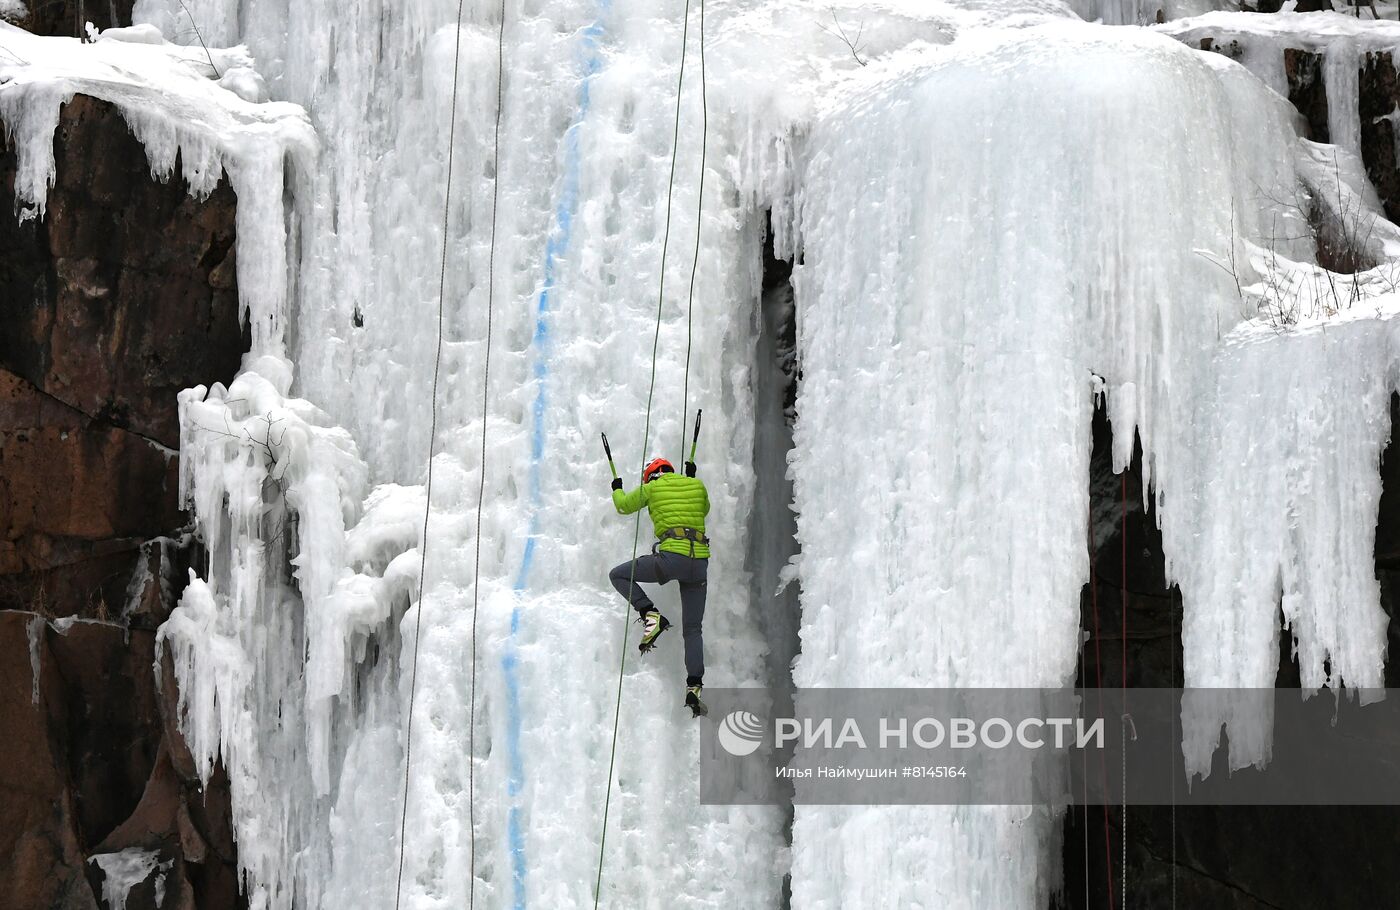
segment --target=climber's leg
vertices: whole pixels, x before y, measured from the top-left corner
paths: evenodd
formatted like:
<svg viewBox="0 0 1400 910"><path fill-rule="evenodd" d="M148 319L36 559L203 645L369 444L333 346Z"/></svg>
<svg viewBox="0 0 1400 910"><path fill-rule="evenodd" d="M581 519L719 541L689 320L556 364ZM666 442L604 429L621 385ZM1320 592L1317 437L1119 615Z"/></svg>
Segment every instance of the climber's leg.
<svg viewBox="0 0 1400 910"><path fill-rule="evenodd" d="M610 580L617 591L624 596L638 613L645 613L654 609L653 603L640 586L640 583L663 583L667 580L661 573L659 556L648 554L631 561L623 562L610 571Z"/></svg>
<svg viewBox="0 0 1400 910"><path fill-rule="evenodd" d="M708 560L677 557L677 561L684 561L687 565L675 575L680 587L682 607L682 623L688 687L702 685L704 670L702 631L707 589L707 568Z"/></svg>

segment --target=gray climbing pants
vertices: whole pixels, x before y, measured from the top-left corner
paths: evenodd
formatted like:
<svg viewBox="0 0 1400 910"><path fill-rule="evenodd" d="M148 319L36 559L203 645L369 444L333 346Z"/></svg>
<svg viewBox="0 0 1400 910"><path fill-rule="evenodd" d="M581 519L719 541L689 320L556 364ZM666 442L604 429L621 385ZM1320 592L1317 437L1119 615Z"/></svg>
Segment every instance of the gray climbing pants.
<svg viewBox="0 0 1400 910"><path fill-rule="evenodd" d="M609 580L639 613L654 610L654 604L638 583L663 584L673 581L679 584L682 607L682 626L688 685L702 685L704 670L702 635L702 624L706 600L708 560L662 551L636 558L635 564L631 561L625 562L612 569ZM629 579L635 582L629 589Z"/></svg>

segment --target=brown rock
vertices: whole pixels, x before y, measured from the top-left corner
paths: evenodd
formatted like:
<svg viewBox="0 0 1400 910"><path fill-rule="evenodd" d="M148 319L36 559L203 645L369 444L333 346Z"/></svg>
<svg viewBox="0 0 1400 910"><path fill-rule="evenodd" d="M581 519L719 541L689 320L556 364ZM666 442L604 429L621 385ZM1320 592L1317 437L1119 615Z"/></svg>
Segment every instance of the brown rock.
<svg viewBox="0 0 1400 910"><path fill-rule="evenodd" d="M173 533L186 522L177 502L177 394L183 387L231 380L246 344L238 320L234 260L235 195L225 182L205 201L192 199L178 178L163 184L152 179L144 150L112 106L80 95L65 107L55 139L56 176L45 219L21 222L2 213L14 209L15 155L0 135L0 323L7 327L0 335L0 609L33 609L52 614L115 617L133 600L145 628L154 628L169 611L169 597L183 586L182 558L164 552L159 566L163 583L127 591L144 541Z"/></svg>
<svg viewBox="0 0 1400 910"><path fill-rule="evenodd" d="M118 615L123 607L128 580L142 541L179 527L185 520L177 505L178 463L173 454L126 430L98 422L47 395L26 380L0 368L0 608L31 609L57 614Z"/></svg>
<svg viewBox="0 0 1400 910"><path fill-rule="evenodd" d="M65 107L55 138L56 173L44 220L24 223L0 218L0 317L10 330L0 337L0 364L50 395L92 417L155 439L171 449L179 445L174 396L184 387L232 378L244 347L232 274L235 196L225 180L206 201L192 199L178 176L163 184L152 180L145 151L110 105L80 95ZM12 194L15 155L6 148L0 155L0 196ZM14 209L13 196L0 200L0 209Z"/></svg>
<svg viewBox="0 0 1400 910"><path fill-rule="evenodd" d="M74 37L83 36L85 23L90 23L102 29L114 26L129 25L135 0L27 0L28 15L16 23L38 34Z"/></svg>
<svg viewBox="0 0 1400 910"><path fill-rule="evenodd" d="M78 795L79 820L86 844L98 843L135 810L154 768L161 735L154 685L154 634L143 631L130 632L118 624L82 621L72 623L63 634L50 629L48 639L50 651L62 672L63 680L59 695L65 700L70 722L64 737L72 763L69 773Z"/></svg>
<svg viewBox="0 0 1400 910"><path fill-rule="evenodd" d="M177 391L232 378L247 342L237 317L233 192L224 183L206 200L192 200L178 179L163 184L151 178L144 150L110 106L81 96L65 107L55 141L56 179L44 221L13 219L15 156L0 132L0 414L0 718L0 905L7 910L97 910L104 872L89 857L134 846L159 850L165 865L161 910L244 907L239 893L228 781L220 768L203 787L177 725L178 694L168 658L159 667L164 688L156 690L155 633L184 586L190 556L177 497ZM155 875L128 895L128 910L155 910ZM31 4L37 18L74 15L73 3ZM56 615L119 620L47 622L25 607ZM132 2L125 0L87 11L126 16ZM31 666L31 629L38 684L37 700Z"/></svg>
<svg viewBox="0 0 1400 910"><path fill-rule="evenodd" d="M16 910L81 910L96 909L82 866L85 860L72 793L67 782L70 767L63 733L68 721L63 700L48 698L48 693L61 691L63 681L41 630L31 653L30 632L47 627L42 618L32 614L0 611L0 750L0 882L4 882L5 905ZM37 702L32 670L36 662L39 670Z"/></svg>
<svg viewBox="0 0 1400 910"><path fill-rule="evenodd" d="M0 880L0 905L10 910L95 910L104 873L89 857L134 848L158 850L165 862L165 904L155 907L155 877L131 890L128 910L167 910L171 907L230 908L240 907L227 780L219 768L207 788L178 772L173 755L190 755L178 731L168 736L154 684L153 633L83 620L52 623L34 613L0 610L0 730ZM37 701L31 666L39 666Z"/></svg>
<svg viewBox="0 0 1400 910"><path fill-rule="evenodd" d="M1290 48L1284 50L1284 65L1289 87L1289 99L1307 121L1309 138L1319 142L1329 142L1328 100L1325 83L1322 78L1322 56L1308 51Z"/></svg>
<svg viewBox="0 0 1400 910"><path fill-rule="evenodd" d="M1359 79L1359 108L1362 155L1367 172L1383 203L1388 219L1400 222L1400 164L1397 160L1395 138L1397 112L1400 108L1400 80L1393 65L1391 52L1366 54Z"/></svg>

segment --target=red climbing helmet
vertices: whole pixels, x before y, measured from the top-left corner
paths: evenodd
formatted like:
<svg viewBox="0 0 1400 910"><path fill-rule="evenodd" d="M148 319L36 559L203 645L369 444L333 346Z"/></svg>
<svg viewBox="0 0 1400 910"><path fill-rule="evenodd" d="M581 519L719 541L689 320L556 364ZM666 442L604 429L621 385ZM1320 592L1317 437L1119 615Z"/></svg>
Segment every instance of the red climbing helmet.
<svg viewBox="0 0 1400 910"><path fill-rule="evenodd" d="M663 458L656 458L647 465L643 473L643 483L648 483L661 473L674 472L673 465L667 460Z"/></svg>

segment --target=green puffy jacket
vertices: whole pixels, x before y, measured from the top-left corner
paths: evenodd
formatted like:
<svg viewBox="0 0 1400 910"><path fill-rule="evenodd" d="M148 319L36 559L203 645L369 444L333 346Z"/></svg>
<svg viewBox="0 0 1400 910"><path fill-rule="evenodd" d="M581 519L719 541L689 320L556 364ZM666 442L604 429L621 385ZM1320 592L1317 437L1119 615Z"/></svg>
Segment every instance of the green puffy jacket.
<svg viewBox="0 0 1400 910"><path fill-rule="evenodd" d="M632 514L647 506L657 537L668 528L692 528L704 534L705 528L704 519L710 508L707 491L703 483L698 479L674 473L664 473L633 491L613 490L612 499L619 514ZM698 558L709 558L709 546L683 539L666 539L660 543L660 550Z"/></svg>

